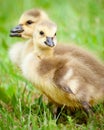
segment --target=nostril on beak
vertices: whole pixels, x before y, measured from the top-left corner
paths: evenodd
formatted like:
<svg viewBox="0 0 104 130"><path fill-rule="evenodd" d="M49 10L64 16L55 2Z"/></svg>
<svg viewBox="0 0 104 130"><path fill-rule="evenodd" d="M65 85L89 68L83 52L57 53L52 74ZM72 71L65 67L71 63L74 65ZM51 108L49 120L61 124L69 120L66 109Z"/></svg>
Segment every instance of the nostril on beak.
<svg viewBox="0 0 104 130"><path fill-rule="evenodd" d="M20 26L17 26L16 28L17 30L20 29Z"/></svg>
<svg viewBox="0 0 104 130"><path fill-rule="evenodd" d="M55 46L54 41L53 43L53 38L51 37L46 37L46 41L44 43L49 46L51 47Z"/></svg>
<svg viewBox="0 0 104 130"><path fill-rule="evenodd" d="M21 32L23 32L24 31L22 25L17 25L17 26L10 30L10 36L13 37L21 37Z"/></svg>
<svg viewBox="0 0 104 130"><path fill-rule="evenodd" d="M18 25L9 31L12 33L20 33L24 31L21 25Z"/></svg>

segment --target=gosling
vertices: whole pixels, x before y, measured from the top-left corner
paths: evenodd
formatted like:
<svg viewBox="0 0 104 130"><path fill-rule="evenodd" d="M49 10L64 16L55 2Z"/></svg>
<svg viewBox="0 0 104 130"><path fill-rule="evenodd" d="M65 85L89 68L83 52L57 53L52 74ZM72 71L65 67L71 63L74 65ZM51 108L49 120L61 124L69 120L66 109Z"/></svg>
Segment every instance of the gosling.
<svg viewBox="0 0 104 130"><path fill-rule="evenodd" d="M11 61L18 66L20 66L22 60L27 54L33 50L33 43L31 38L33 33L33 29L37 26L37 24L43 20L44 19L48 20L49 18L48 16L43 10L39 9L31 9L23 13L21 17L20 16L19 24L10 31L10 36L13 37L22 37L20 38L30 39L28 40L27 41L23 43L24 42L18 42L13 45L12 46L9 51L9 56Z"/></svg>
<svg viewBox="0 0 104 130"><path fill-rule="evenodd" d="M34 51L30 53L29 53L27 57L23 59L23 61L21 65L21 69L23 74L25 78L32 82L40 91L48 97L51 101L60 106L64 105L68 107L74 108L78 108L82 107L88 112L90 111L92 106L97 103L104 98L104 81L102 81L91 68L79 59L78 59L71 55L58 55L54 53L55 47L57 42L56 37L56 33L57 29L56 25L52 22L47 21L43 21L36 27L34 31L33 36Z"/></svg>

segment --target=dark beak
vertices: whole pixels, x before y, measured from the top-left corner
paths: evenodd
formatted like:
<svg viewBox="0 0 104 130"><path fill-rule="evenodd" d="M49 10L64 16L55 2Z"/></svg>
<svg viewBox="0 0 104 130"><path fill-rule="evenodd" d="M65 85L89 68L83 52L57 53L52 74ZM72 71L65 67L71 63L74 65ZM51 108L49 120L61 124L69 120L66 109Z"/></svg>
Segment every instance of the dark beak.
<svg viewBox="0 0 104 130"><path fill-rule="evenodd" d="M53 38L51 37L46 37L46 41L44 43L49 46L51 47L55 46L54 41L53 43Z"/></svg>
<svg viewBox="0 0 104 130"><path fill-rule="evenodd" d="M17 25L17 26L10 30L10 36L13 37L21 37L21 34L20 33L24 31L22 27L22 25Z"/></svg>

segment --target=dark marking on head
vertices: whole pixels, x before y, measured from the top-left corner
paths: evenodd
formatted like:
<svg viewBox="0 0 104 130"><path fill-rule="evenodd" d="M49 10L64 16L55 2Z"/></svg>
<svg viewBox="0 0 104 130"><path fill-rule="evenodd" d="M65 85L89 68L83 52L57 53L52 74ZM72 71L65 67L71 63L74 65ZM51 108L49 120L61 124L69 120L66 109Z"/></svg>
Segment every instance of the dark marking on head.
<svg viewBox="0 0 104 130"><path fill-rule="evenodd" d="M38 10L32 9L34 10L29 11L27 14L31 16L38 17L40 17L41 14L40 14L39 10Z"/></svg>

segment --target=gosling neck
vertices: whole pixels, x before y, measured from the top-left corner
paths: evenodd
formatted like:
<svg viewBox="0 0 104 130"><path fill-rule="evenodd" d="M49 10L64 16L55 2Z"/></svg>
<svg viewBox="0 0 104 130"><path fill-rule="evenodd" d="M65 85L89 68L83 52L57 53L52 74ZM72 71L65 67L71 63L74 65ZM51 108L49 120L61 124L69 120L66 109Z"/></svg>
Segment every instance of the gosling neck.
<svg viewBox="0 0 104 130"><path fill-rule="evenodd" d="M54 51L53 47L51 48L52 47L47 48L43 48L39 46L35 45L34 47L34 51L38 56L39 57L42 59L44 58L48 58L53 56Z"/></svg>

